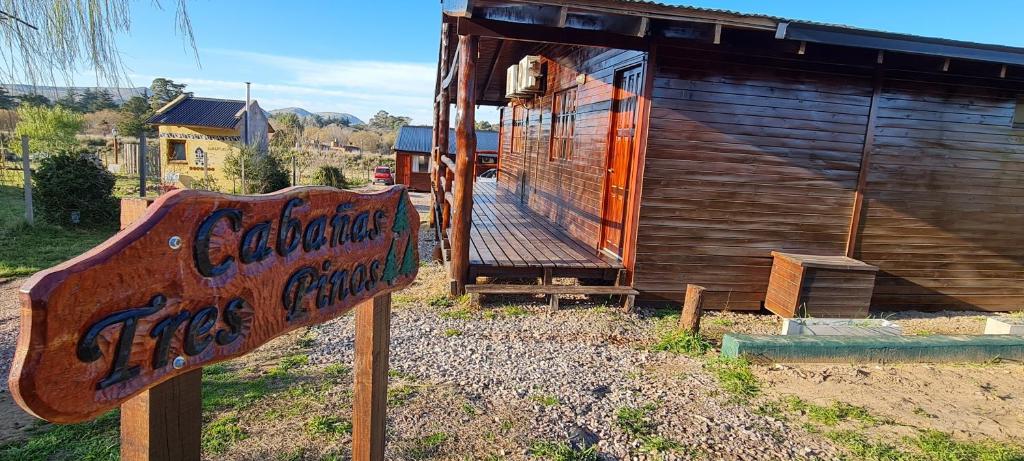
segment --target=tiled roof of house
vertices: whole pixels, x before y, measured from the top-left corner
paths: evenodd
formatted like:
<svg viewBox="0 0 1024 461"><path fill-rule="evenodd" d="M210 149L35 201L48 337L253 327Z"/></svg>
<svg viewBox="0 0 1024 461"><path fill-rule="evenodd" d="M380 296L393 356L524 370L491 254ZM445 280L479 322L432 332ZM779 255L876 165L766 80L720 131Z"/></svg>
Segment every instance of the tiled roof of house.
<svg viewBox="0 0 1024 461"><path fill-rule="evenodd" d="M398 151L430 153L432 145L432 137L433 127L429 126L405 126L400 128L393 148ZM477 151L497 151L498 147L498 132L477 130ZM456 152L455 139L455 130L450 128L449 139L449 148L448 150L451 154Z"/></svg>
<svg viewBox="0 0 1024 461"><path fill-rule="evenodd" d="M224 128L231 129L236 127L240 119L240 113L245 106L245 101L194 97L188 96L175 103L170 103L149 119L147 123L159 125L173 125Z"/></svg>

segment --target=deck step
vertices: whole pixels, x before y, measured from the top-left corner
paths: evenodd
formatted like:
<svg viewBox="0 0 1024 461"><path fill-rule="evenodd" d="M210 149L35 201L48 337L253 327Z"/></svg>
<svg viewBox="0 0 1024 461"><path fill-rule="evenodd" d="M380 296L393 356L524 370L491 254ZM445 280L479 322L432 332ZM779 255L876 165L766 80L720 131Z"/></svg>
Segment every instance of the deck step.
<svg viewBox="0 0 1024 461"><path fill-rule="evenodd" d="M471 284L465 286L465 292L472 294L532 294L555 295L636 295L640 293L635 289L627 286L589 286L567 285L522 285L500 284Z"/></svg>

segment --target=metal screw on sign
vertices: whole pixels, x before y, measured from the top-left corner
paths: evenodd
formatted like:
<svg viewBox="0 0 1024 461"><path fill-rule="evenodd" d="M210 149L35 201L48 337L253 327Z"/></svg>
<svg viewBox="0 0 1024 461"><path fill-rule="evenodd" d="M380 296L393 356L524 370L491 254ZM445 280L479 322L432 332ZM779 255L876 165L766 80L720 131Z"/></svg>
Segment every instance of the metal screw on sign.
<svg viewBox="0 0 1024 461"><path fill-rule="evenodd" d="M180 248L182 244L182 239L178 236L173 236L168 240L168 244L171 249L175 249L175 250Z"/></svg>
<svg viewBox="0 0 1024 461"><path fill-rule="evenodd" d="M173 360L172 365L174 369L180 369L184 367L185 365L185 358L181 356L178 356Z"/></svg>

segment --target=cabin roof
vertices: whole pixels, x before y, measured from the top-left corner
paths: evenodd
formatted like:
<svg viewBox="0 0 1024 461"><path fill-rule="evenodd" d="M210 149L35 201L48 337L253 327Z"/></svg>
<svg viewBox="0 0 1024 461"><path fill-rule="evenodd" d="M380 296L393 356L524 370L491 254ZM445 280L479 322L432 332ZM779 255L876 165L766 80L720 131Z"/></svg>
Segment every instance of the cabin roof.
<svg viewBox="0 0 1024 461"><path fill-rule="evenodd" d="M715 45L741 54L745 50L729 48L738 36L767 45L775 41L780 49L814 47L841 47L879 52L877 60L888 65L894 58L910 62L914 56L937 58L944 73L949 67L949 60L968 61L982 66L965 66L984 75L968 75L1024 80L1024 48L882 31L858 27L718 9L668 4L650 0L577 0L570 3L563 0L442 0L443 21L452 26L449 31L449 43L456 41L458 35L476 35L480 37L477 71L477 105L505 105L505 69L526 55L539 54L553 47L602 47L646 51L654 44L685 47ZM449 46L447 62L454 63L456 46Z"/></svg>
<svg viewBox="0 0 1024 461"><path fill-rule="evenodd" d="M431 152L433 137L433 126L404 126L399 129L393 149L397 151L427 153ZM477 140L477 152L498 151L498 132L492 131L476 130ZM449 153L456 153L455 138L455 130L450 128L449 139Z"/></svg>
<svg viewBox="0 0 1024 461"><path fill-rule="evenodd" d="M206 127L230 129L236 128L244 111L245 101L184 96L176 99L167 104L148 119L147 123L155 125L172 125Z"/></svg>

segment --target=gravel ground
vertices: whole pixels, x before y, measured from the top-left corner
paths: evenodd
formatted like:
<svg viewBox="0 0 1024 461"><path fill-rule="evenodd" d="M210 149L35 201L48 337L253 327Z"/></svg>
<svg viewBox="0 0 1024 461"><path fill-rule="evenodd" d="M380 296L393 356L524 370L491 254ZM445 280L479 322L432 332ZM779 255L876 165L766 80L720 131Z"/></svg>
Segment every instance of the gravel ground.
<svg viewBox="0 0 1024 461"><path fill-rule="evenodd" d="M391 366L398 376L411 377L426 390L408 405L389 408L389 423L398 439L409 439L439 430L457 431L458 437L448 445L451 453L478 459L496 454L504 459L523 459L531 443L539 440L566 441L579 434L595 437L603 459L662 459L641 453L640 440L625 433L615 421L620 408L654 405L650 417L659 435L683 447L663 459L688 459L698 455L718 459L798 459L804 457L834 458L837 452L828 443L771 418L755 415L746 407L731 403L697 359L646 350L655 327L655 320L622 315L608 307L582 303L549 315L540 301L510 312L507 307L487 305L469 318L452 318L443 314L445 308L431 308L420 302L395 310L392 319ZM352 363L354 324L350 318L317 327L312 361L319 363ZM389 459L403 459L402 442L389 444ZM422 273L440 272L440 267L421 268ZM502 436L490 442L481 442L503 430ZM461 410L467 404L476 410L468 413Z"/></svg>

